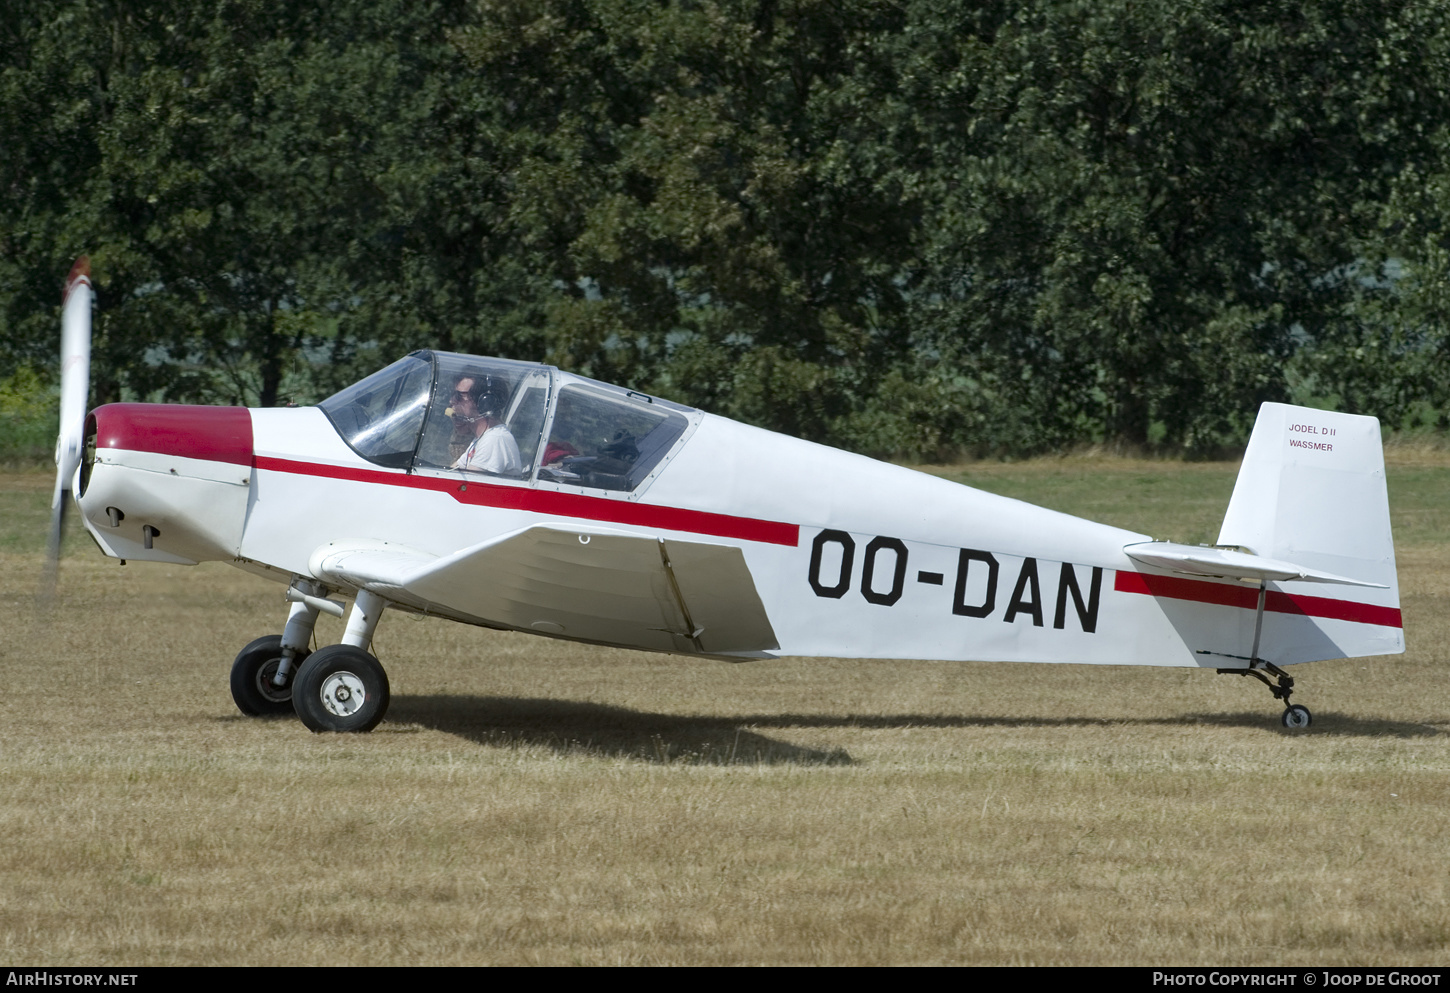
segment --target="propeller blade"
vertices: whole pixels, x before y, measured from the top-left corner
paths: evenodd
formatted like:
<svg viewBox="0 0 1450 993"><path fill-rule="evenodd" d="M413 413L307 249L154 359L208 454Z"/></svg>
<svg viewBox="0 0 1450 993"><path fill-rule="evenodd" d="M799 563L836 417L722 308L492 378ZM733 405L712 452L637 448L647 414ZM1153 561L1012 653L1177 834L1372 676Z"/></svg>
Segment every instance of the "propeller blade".
<svg viewBox="0 0 1450 993"><path fill-rule="evenodd" d="M82 456L83 438L89 391L92 295L89 259L83 255L74 265L66 282L62 314L60 419L56 451L57 474L53 496L50 533L48 537L43 592L52 594L55 584L65 515L73 480Z"/></svg>

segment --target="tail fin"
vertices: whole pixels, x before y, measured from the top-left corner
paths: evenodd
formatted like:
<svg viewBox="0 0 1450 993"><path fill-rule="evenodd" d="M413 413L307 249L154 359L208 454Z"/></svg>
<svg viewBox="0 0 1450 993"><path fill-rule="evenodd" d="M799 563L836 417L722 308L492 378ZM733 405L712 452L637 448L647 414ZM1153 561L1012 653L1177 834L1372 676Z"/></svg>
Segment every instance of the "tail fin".
<svg viewBox="0 0 1450 993"><path fill-rule="evenodd" d="M1300 563L1320 570L1391 587L1397 581L1379 423L1375 418L1267 402L1261 407L1217 543L1221 546L1239 546L1257 555Z"/></svg>
<svg viewBox="0 0 1450 993"><path fill-rule="evenodd" d="M1335 593L1380 609L1368 616L1399 618L1399 595L1379 423L1376 418L1266 402L1261 407L1218 540L1219 546L1236 546L1259 556L1286 561L1383 587L1379 589L1348 588ZM1333 638L1345 657L1403 651L1402 630L1396 625L1358 623L1336 631Z"/></svg>

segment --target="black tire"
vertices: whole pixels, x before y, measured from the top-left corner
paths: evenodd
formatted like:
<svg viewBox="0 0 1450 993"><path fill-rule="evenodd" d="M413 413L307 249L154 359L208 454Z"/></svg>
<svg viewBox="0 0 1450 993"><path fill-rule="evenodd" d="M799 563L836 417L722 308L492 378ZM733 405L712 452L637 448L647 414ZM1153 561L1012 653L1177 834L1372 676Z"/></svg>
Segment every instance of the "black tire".
<svg viewBox="0 0 1450 993"><path fill-rule="evenodd" d="M1281 717L1281 722L1285 728L1293 730L1301 730L1311 726L1312 718L1309 710L1301 705L1291 705L1286 709Z"/></svg>
<svg viewBox="0 0 1450 993"><path fill-rule="evenodd" d="M389 704L390 690L387 675L377 659L362 649L339 644L322 648L313 653L297 671L293 686L292 704L299 718L312 732L369 732L383 719Z"/></svg>
<svg viewBox="0 0 1450 993"><path fill-rule="evenodd" d="M293 712L291 696L298 665L309 655L305 650L296 657L286 686L279 689L270 683L281 661L281 635L268 635L255 640L242 649L234 661L230 676L230 687L234 701L243 714L250 716L269 716Z"/></svg>

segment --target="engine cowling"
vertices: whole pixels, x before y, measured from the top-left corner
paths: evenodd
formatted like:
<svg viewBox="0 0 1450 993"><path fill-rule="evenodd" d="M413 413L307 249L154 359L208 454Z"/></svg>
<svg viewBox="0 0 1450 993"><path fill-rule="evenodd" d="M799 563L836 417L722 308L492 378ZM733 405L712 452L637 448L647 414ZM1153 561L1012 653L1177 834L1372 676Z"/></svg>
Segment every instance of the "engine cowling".
<svg viewBox="0 0 1450 993"><path fill-rule="evenodd" d="M107 554L117 558L190 564L208 560L229 560L237 555L246 518L253 465L252 417L246 408L161 404L115 403L96 408L86 420L84 455L74 489L87 528Z"/></svg>

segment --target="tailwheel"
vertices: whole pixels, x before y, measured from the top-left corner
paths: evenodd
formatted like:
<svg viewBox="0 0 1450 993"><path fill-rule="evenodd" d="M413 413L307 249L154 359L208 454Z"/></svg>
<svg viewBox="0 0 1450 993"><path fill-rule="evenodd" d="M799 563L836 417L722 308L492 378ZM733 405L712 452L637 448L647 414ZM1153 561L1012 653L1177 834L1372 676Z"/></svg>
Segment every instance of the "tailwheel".
<svg viewBox="0 0 1450 993"><path fill-rule="evenodd" d="M280 635L269 635L254 640L241 650L234 661L230 675L230 687L234 701L242 713L251 716L267 716L292 712L292 677L296 672L295 663L307 657L306 651L299 653L289 671L284 671L282 686L276 685L276 677L283 660L282 639Z"/></svg>
<svg viewBox="0 0 1450 993"><path fill-rule="evenodd" d="M1286 707L1281 717L1281 723L1285 728L1297 730L1309 727L1312 721L1311 712L1304 706L1291 704L1289 700L1293 692L1294 679L1280 668L1267 660L1254 658L1245 660L1250 662L1249 668L1221 669L1216 670L1221 674L1234 674L1253 677L1264 683L1271 691L1275 699L1283 701ZM1266 672L1276 677L1278 682L1271 681Z"/></svg>
<svg viewBox="0 0 1450 993"><path fill-rule="evenodd" d="M292 704L299 718L312 732L369 732L383 719L389 704L390 689L386 673L378 660L364 650L345 644L337 644L320 649L310 655L298 670L293 685Z"/></svg>
<svg viewBox="0 0 1450 993"><path fill-rule="evenodd" d="M1301 705L1291 705L1282 713L1281 722L1285 728L1297 730L1309 727L1312 721L1311 713L1307 708Z"/></svg>

